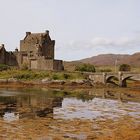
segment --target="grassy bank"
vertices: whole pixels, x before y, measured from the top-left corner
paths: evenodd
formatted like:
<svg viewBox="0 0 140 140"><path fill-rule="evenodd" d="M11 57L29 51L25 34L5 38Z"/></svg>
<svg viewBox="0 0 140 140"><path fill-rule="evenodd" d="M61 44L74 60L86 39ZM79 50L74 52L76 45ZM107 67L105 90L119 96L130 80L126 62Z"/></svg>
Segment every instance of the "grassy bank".
<svg viewBox="0 0 140 140"><path fill-rule="evenodd" d="M10 70L2 71L0 73L0 79L17 78L15 79L22 80L40 80L46 78L56 80L67 80L80 79L84 79L86 78L85 74L83 74L79 72L64 72L66 71L60 72L46 71L42 71L26 70L16 70L12 69L14 70Z"/></svg>

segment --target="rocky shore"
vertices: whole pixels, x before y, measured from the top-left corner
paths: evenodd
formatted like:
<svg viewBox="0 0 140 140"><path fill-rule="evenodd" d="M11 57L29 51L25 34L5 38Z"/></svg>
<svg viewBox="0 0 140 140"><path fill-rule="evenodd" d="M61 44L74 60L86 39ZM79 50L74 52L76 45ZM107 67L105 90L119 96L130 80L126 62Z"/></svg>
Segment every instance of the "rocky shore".
<svg viewBox="0 0 140 140"><path fill-rule="evenodd" d="M94 83L93 81L89 80L87 80L83 79L85 80L80 79L82 80L77 79L73 80L54 80L47 78L40 80L19 80L15 78L10 78L8 79L0 79L0 86L1 88L8 87L18 88L23 87L29 87L29 88L33 87L37 87L54 88L62 88L60 89L67 88L80 88L84 89L91 88L99 88L112 87L110 88L114 87L118 87L117 85L109 84L103 85L105 84L99 83ZM140 82L133 82L135 83L131 83L130 82L129 87L133 88L136 87L134 88L139 88L140 86Z"/></svg>
<svg viewBox="0 0 140 140"><path fill-rule="evenodd" d="M10 78L8 79L0 79L0 87L35 87L33 86L38 87L43 87L58 88L68 87L87 88L91 88L95 85L91 82L93 81L85 80L53 80L46 78L47 79L37 80L32 80L28 81L18 80L14 78Z"/></svg>

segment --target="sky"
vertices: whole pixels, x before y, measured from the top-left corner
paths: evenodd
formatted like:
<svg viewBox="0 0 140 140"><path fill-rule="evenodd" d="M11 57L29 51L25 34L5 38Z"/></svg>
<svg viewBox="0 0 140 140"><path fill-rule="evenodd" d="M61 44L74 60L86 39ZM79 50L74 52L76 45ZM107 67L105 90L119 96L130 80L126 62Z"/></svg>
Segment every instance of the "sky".
<svg viewBox="0 0 140 140"><path fill-rule="evenodd" d="M19 41L25 37L25 33L28 31L35 33L38 32L44 32L49 29L50 35L53 40L56 40L55 53L55 58L69 61L73 60L77 60L93 56L100 54L112 53L119 54L132 54L140 51L140 0L0 0L0 44L5 44L5 48L9 51L13 51L15 48L19 48Z"/></svg>

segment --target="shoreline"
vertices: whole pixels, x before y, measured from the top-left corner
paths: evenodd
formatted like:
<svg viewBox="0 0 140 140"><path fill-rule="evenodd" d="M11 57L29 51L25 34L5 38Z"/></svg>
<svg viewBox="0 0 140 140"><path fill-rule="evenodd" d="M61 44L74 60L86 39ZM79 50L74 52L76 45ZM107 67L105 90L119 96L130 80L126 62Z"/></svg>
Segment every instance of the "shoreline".
<svg viewBox="0 0 140 140"><path fill-rule="evenodd" d="M76 88L89 89L93 88L93 86L89 84L84 83L70 82L54 81L43 83L39 81L11 81L13 82L9 81L11 82L5 81L1 82L0 83L0 88L5 87L5 88L8 87L27 88L25 87L31 88L35 87L40 88L45 88L43 87L48 88L60 88L58 89L67 88Z"/></svg>
<svg viewBox="0 0 140 140"><path fill-rule="evenodd" d="M77 81L57 80L47 81L43 82L40 80L32 81L34 80L29 81L25 81L13 79L8 80L6 79L0 79L0 88L42 88L59 89L71 89L69 90L78 89L96 89L103 88L107 89L109 88L118 89L122 89L127 90L125 89L129 90L128 89L135 91L133 90L140 91L140 83L139 81L134 83L129 84L129 86L124 88L111 84L103 85L105 84L99 83L94 83L94 84L89 81L90 80L83 81L81 80Z"/></svg>

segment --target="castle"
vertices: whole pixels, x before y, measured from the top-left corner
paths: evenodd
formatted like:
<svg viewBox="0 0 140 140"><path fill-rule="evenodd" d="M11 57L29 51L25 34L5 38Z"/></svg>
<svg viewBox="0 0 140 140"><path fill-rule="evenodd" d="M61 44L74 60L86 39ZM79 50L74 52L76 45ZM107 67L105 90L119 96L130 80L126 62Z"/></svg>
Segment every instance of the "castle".
<svg viewBox="0 0 140 140"><path fill-rule="evenodd" d="M4 64L12 66L17 66L21 69L23 65L25 65L29 68L27 69L47 70L53 70L60 71L64 69L62 60L55 60L54 58L54 54L55 40L51 40L49 33L49 31L44 32L46 33L36 33L26 32L26 35L23 40L20 40L20 50L16 49L15 50L14 52L7 52L3 44L0 47L0 64Z"/></svg>

